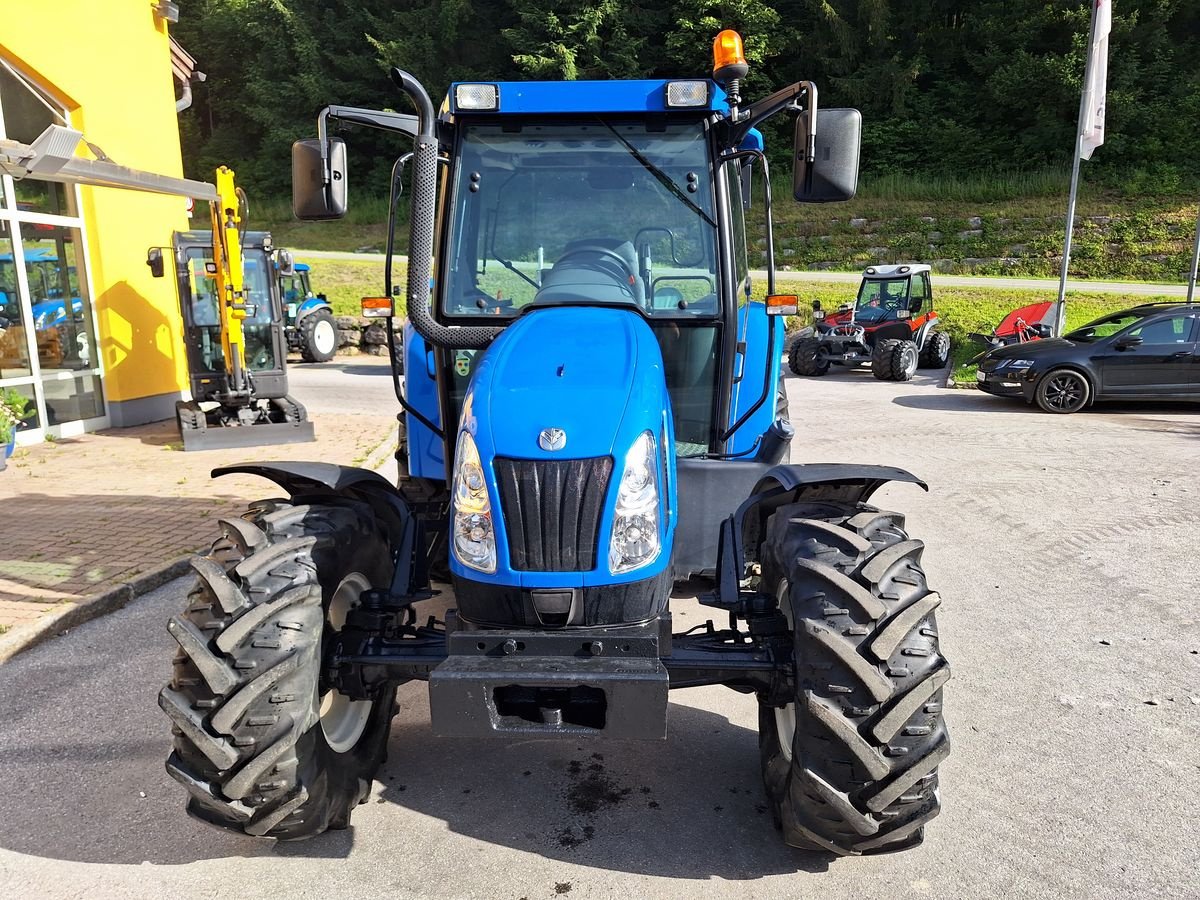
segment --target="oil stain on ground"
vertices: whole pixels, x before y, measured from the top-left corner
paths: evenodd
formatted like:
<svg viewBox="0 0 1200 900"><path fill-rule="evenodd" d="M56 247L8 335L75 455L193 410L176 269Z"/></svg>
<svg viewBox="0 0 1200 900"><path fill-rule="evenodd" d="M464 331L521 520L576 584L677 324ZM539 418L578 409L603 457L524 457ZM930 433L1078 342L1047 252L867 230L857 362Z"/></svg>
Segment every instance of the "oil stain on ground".
<svg viewBox="0 0 1200 900"><path fill-rule="evenodd" d="M573 820L560 828L555 835L555 840L560 847L573 849L591 840L597 834L593 819L604 810L619 806L633 792L632 788L624 787L607 773L602 754L596 753L588 760L573 760L568 763L567 770L568 783L562 795Z"/></svg>

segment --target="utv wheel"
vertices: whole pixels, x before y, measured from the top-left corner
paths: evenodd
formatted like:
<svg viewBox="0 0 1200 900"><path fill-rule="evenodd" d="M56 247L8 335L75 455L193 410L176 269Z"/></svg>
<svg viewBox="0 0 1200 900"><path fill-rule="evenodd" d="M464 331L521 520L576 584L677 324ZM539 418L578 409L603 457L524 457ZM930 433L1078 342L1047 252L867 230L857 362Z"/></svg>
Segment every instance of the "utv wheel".
<svg viewBox="0 0 1200 900"><path fill-rule="evenodd" d="M174 725L174 747L166 771L189 790L188 813L207 823L252 835L295 841L348 825L352 808L366 798L374 774L382 763L395 702L395 685L389 685L372 700L355 700L330 687L322 670L324 653L365 589L388 586L391 575L390 548L367 507L352 502L293 505L279 500L254 504L244 518L221 521L222 533L209 554L192 560L199 578L183 614L171 617L167 628L179 644L170 684L159 694L159 704Z"/></svg>
<svg viewBox="0 0 1200 900"><path fill-rule="evenodd" d="M848 855L899 850L921 843L924 825L939 813L937 766L950 752L942 711L942 688L951 673L940 653L934 612L940 597L929 591L919 562L923 544L906 538L902 516L862 504L802 503L780 508L768 521L762 560L762 591L776 596L793 635L796 676L794 702L781 708L760 704L760 750L765 787L777 822L790 846Z"/></svg>
<svg viewBox="0 0 1200 900"><path fill-rule="evenodd" d="M943 332L934 331L929 334L921 351L920 363L923 368L936 369L944 368L949 361L950 347L950 337Z"/></svg>
<svg viewBox="0 0 1200 900"><path fill-rule="evenodd" d="M788 356L789 367L793 373L800 376L817 377L825 375L828 371L830 366L829 362L820 360L820 341L815 338L800 338L794 342Z"/></svg>
<svg viewBox="0 0 1200 900"><path fill-rule="evenodd" d="M1069 369L1058 369L1047 373L1038 383L1035 393L1036 402L1042 410L1052 413L1074 413L1085 407L1090 400L1091 388L1087 378L1079 372Z"/></svg>
<svg viewBox="0 0 1200 900"><path fill-rule="evenodd" d="M903 382L911 380L918 367L919 356L916 344L912 340L890 339L882 339L876 344L872 356L872 373L876 379Z"/></svg>
<svg viewBox="0 0 1200 900"><path fill-rule="evenodd" d="M301 355L306 362L324 362L333 358L339 345L339 336L332 313L327 309L320 309L306 316L299 324Z"/></svg>

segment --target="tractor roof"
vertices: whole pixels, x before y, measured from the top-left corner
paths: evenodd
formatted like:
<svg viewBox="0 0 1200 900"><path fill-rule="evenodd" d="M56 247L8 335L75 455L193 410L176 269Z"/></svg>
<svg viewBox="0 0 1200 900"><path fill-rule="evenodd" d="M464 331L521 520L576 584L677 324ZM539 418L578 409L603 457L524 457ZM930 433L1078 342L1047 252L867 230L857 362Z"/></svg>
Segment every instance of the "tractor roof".
<svg viewBox="0 0 1200 900"><path fill-rule="evenodd" d="M455 115L621 113L690 113L728 110L725 92L710 79L671 79L664 80L554 81L502 82L459 82L452 84L443 105L443 111ZM676 89L685 103L669 101L667 87L672 84L690 87ZM495 87L494 95L488 88Z"/></svg>
<svg viewBox="0 0 1200 900"><path fill-rule="evenodd" d="M878 280L904 277L923 272L930 272L931 268L928 264L906 263L889 265L879 265L868 267L863 274L863 280Z"/></svg>

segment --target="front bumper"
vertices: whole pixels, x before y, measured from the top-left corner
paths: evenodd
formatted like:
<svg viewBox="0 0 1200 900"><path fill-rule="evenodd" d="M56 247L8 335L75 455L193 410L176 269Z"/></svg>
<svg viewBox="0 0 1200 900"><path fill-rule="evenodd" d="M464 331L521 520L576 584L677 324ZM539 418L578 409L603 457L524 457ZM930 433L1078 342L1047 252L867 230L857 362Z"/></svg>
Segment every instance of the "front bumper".
<svg viewBox="0 0 1200 900"><path fill-rule="evenodd" d="M1027 401L1032 401L1037 378L1029 376L1028 371L1011 372L1001 369L986 372L982 370L977 371L976 378L976 385L978 389L996 396L1021 398Z"/></svg>
<svg viewBox="0 0 1200 900"><path fill-rule="evenodd" d="M669 674L659 657L670 652L670 617L666 616L645 625L544 631L520 630L463 630L451 617L447 622L447 656L429 675L429 695L433 730L439 736L496 737L569 735L658 740L665 739Z"/></svg>

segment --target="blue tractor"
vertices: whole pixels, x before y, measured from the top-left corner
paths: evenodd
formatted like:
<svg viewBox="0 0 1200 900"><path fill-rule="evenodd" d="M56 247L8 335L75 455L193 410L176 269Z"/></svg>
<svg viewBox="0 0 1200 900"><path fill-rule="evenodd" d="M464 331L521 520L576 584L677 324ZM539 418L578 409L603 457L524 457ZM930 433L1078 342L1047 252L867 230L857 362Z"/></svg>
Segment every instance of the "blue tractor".
<svg viewBox="0 0 1200 900"><path fill-rule="evenodd" d="M310 280L310 268L306 263L296 262L289 267L280 268L279 287L283 305L285 328L285 336L289 349L298 351L306 362L325 362L331 360L336 353L340 341L332 306L324 294L314 294Z"/></svg>
<svg viewBox="0 0 1200 900"><path fill-rule="evenodd" d="M751 291L743 216L755 165L771 247L771 181L757 126L775 113L795 112L794 197L803 203L847 200L856 190L860 120L857 110L818 110L816 86L799 82L751 103L740 96L746 68L737 34L721 33L711 79L453 84L439 112L411 74L391 71L416 116L338 106L321 112L318 138L293 145L294 208L301 218L334 218L346 211L346 144L326 133L331 120L388 129L414 140L394 169L393 211L401 173L411 172L405 383L395 378L403 416L400 485L369 471L326 463L254 463L215 471L262 474L291 496L253 504L243 517L225 520L211 553L193 563L199 577L186 610L168 623L180 649L159 703L176 727L168 771L189 790L189 812L210 823L251 834L295 840L347 825L384 757L398 683L426 680L435 733L463 737L664 738L670 689L719 683L756 697L765 794L787 844L843 856L914 846L939 810L937 767L949 752L941 696L950 671L939 650L935 606L920 564L923 545L905 534L903 515L869 506L870 495L889 481L925 485L908 471L876 465L786 462L793 432L778 390L785 314L795 314L796 298L776 294L771 268L763 301ZM699 598L723 618L680 634L671 628L672 585L701 578L709 587ZM447 577L454 601L440 619L419 611L432 594L430 572ZM392 315L390 246L385 296L364 301L365 312Z"/></svg>

